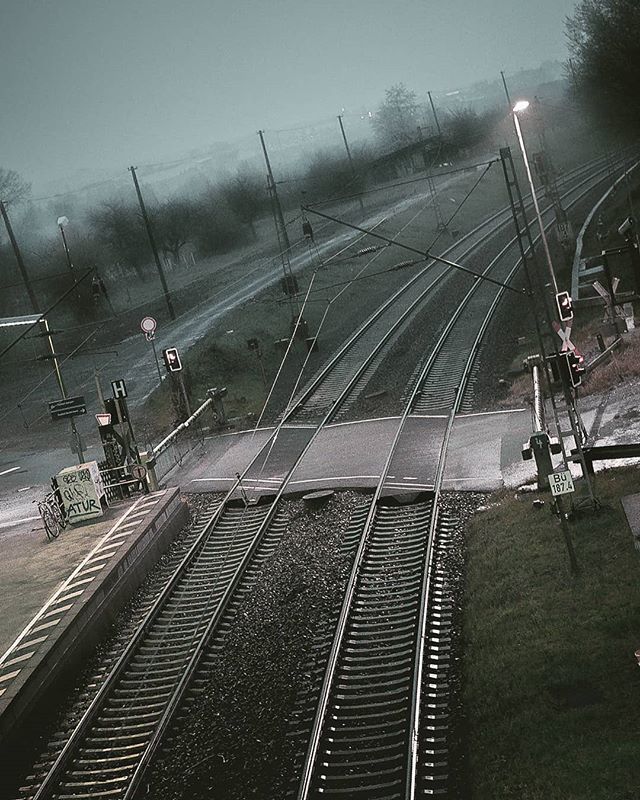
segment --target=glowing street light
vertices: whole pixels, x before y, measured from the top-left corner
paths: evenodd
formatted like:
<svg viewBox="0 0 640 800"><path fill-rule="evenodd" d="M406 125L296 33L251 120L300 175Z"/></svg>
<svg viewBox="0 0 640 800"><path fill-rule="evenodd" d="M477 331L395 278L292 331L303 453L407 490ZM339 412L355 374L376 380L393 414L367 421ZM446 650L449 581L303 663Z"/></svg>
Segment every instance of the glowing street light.
<svg viewBox="0 0 640 800"><path fill-rule="evenodd" d="M69 271L73 280L74 286L76 286L77 282L75 274L75 270L73 265L64 230L65 226L69 224L69 219L65 216L60 216L57 220L57 224L60 230L66 256ZM76 292L79 298L79 292L76 287Z"/></svg>
<svg viewBox="0 0 640 800"><path fill-rule="evenodd" d="M554 294L558 294L558 286L543 222L535 189L527 153L518 116L519 113L525 111L530 105L529 101L525 100L519 100L513 107L513 119L516 132L523 158L528 181L531 193L546 259L552 284Z"/></svg>

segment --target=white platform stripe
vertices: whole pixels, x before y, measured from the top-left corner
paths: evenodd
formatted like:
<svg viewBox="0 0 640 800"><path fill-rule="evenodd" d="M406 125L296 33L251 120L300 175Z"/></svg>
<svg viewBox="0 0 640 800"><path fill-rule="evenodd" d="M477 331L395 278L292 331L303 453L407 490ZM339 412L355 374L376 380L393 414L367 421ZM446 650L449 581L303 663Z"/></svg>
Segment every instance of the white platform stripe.
<svg viewBox="0 0 640 800"><path fill-rule="evenodd" d="M43 619L56 615L61 615L65 612L72 607L73 603L68 604L63 606L57 607L53 610L44 615Z"/></svg>
<svg viewBox="0 0 640 800"><path fill-rule="evenodd" d="M44 641L48 638L46 635L40 637L26 641L20 644L13 648L13 652L16 652L27 647L31 647Z"/></svg>
<svg viewBox="0 0 640 800"><path fill-rule="evenodd" d="M87 585L95 579L96 575L82 576L101 570L116 551L105 553L105 549L119 546L124 541L109 541L131 532L122 532L122 528L133 516L136 520L132 528L136 526L141 517L166 494L166 490L161 491L137 500L122 515L89 553L47 601L0 658L0 673L9 665L15 663L14 651L20 650L42 644L48 637L47 633L34 639L33 635L52 628L59 623L68 610L72 607L73 603L60 607L61 603L77 597L82 594ZM0 682L5 684L20 673L20 669L0 675ZM18 661L26 661L36 653L35 649L27 655L18 657ZM0 694L4 694L5 688L1 688ZM55 615L57 619L48 619ZM96 561L104 561L98 565ZM145 508L144 513L139 510Z"/></svg>
<svg viewBox="0 0 640 800"><path fill-rule="evenodd" d="M96 563L102 560L107 560L116 552L116 548L121 544L122 544L124 540L116 543L115 545L110 543L108 546L108 549L103 550L95 559L92 559L90 563Z"/></svg>
<svg viewBox="0 0 640 800"><path fill-rule="evenodd" d="M94 565L86 567L88 568L83 569L81 573L78 574L82 576L87 575L92 573L97 572L104 568L107 562L105 562Z"/></svg>
<svg viewBox="0 0 640 800"><path fill-rule="evenodd" d="M56 625L60 622L61 618L57 618L44 623L33 628L31 632L39 632L47 629Z"/></svg>
<svg viewBox="0 0 640 800"><path fill-rule="evenodd" d="M80 586L85 586L92 581L93 581L95 576L90 577L82 579L83 580L78 580L71 584L70 584L68 588L73 589L74 589Z"/></svg>
<svg viewBox="0 0 640 800"><path fill-rule="evenodd" d="M112 550L111 554L115 553L115 548L119 547L126 540L123 538L119 541L114 538L108 542L100 552L104 552Z"/></svg>
<svg viewBox="0 0 640 800"><path fill-rule="evenodd" d="M20 656L17 656L9 661L6 662L4 666L8 667L22 662L29 659L34 655L35 651L31 651Z"/></svg>

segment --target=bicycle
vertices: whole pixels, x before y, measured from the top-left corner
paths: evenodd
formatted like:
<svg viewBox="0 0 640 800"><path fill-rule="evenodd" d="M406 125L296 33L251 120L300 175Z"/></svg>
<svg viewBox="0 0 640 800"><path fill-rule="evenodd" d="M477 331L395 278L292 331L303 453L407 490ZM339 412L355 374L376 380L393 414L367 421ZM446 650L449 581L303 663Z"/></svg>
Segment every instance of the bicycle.
<svg viewBox="0 0 640 800"><path fill-rule="evenodd" d="M57 491L53 491L46 494L42 501L38 501L38 510L43 522L47 537L51 541L59 536L60 532L66 528L67 520L65 512L59 499Z"/></svg>

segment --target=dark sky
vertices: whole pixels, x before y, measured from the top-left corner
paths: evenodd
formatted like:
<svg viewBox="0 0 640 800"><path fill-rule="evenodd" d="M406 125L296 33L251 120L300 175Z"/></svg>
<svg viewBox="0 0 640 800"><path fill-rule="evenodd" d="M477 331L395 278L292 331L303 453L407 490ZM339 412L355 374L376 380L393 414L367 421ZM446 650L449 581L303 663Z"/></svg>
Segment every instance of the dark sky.
<svg viewBox="0 0 640 800"><path fill-rule="evenodd" d="M576 6L574 0L0 0L0 165L17 170L39 187L43 181L62 180L67 172L84 167L119 168L175 156L216 141L254 134L258 128L280 128L380 102L387 87L401 81L422 96L428 89L438 91L530 67L547 59L566 58L563 18Z"/></svg>

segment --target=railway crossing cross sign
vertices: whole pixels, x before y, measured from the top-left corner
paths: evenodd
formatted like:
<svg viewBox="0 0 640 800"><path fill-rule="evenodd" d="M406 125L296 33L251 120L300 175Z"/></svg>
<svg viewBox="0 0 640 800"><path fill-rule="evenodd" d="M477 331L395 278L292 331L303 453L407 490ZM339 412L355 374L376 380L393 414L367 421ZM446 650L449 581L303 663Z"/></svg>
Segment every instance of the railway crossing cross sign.
<svg viewBox="0 0 640 800"><path fill-rule="evenodd" d="M126 386L124 379L118 379L111 382L112 391L114 399L122 399L128 397Z"/></svg>
<svg viewBox="0 0 640 800"><path fill-rule="evenodd" d="M564 330L562 328L558 322L553 321L552 326L562 341L562 344L560 352L574 352L579 358L582 354L570 339L572 329L571 326L567 325Z"/></svg>

